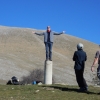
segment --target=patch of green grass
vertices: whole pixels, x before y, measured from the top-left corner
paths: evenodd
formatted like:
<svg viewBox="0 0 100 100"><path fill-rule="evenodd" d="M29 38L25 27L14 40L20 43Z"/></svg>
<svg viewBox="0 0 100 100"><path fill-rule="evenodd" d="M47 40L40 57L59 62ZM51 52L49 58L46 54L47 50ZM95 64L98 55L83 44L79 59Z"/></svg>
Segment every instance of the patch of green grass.
<svg viewBox="0 0 100 100"><path fill-rule="evenodd" d="M77 92L78 88L77 86L57 85L40 85L42 86L34 85L15 85L17 86L13 85L0 85L0 100L100 100L100 96L99 91L100 93L100 88L91 86L89 86L89 92L85 93L83 93Z"/></svg>

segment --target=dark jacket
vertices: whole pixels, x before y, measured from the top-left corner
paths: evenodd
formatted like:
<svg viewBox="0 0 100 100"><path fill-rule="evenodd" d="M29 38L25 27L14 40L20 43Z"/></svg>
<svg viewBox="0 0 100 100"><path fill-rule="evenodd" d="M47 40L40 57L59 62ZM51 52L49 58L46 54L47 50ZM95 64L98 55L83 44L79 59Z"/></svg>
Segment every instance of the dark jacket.
<svg viewBox="0 0 100 100"><path fill-rule="evenodd" d="M86 59L87 61L87 57L86 52L85 52L82 50L77 50L79 51L75 51L73 57L73 61L75 61L74 69L80 70L83 69L84 71L85 63Z"/></svg>
<svg viewBox="0 0 100 100"><path fill-rule="evenodd" d="M44 42L49 42L47 41L48 39L48 33L46 32L42 32L44 33L34 33L41 36L44 35ZM56 33L51 31L50 34L50 42L54 42L54 36L52 35L59 35L64 33Z"/></svg>

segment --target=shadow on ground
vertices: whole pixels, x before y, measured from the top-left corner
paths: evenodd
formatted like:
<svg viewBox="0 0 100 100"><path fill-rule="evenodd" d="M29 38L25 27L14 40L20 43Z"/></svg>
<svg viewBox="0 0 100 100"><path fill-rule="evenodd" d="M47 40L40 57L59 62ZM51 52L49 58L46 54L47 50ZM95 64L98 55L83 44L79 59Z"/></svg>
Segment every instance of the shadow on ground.
<svg viewBox="0 0 100 100"><path fill-rule="evenodd" d="M96 93L89 91L80 92L79 89L75 88L70 88L64 87L60 86L62 87L58 86L42 86L45 87L52 88L61 90L62 91L74 92L72 91L80 93L93 94L97 94L98 95L100 93Z"/></svg>

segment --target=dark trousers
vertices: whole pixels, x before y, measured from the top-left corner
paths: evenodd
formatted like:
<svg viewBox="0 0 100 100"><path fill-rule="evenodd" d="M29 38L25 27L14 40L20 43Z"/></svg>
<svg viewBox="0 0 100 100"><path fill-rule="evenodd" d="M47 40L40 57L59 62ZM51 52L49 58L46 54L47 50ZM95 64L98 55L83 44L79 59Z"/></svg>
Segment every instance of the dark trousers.
<svg viewBox="0 0 100 100"><path fill-rule="evenodd" d="M97 76L100 80L100 64L97 69Z"/></svg>
<svg viewBox="0 0 100 100"><path fill-rule="evenodd" d="M76 79L79 87L82 88L87 87L87 84L85 80L83 75L84 71L83 69L79 70L76 70L75 68Z"/></svg>
<svg viewBox="0 0 100 100"><path fill-rule="evenodd" d="M52 57L52 50L53 42L45 42L46 55L46 59L50 59L51 61Z"/></svg>

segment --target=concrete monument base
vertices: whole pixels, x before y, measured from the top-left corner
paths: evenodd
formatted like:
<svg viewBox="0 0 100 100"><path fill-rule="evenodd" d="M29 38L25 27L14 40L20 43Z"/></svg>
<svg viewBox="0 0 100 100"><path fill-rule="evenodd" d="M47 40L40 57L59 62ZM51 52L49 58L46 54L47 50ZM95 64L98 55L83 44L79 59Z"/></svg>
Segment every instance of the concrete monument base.
<svg viewBox="0 0 100 100"><path fill-rule="evenodd" d="M51 83L52 85L52 61L45 61L45 62L44 66L45 64L44 69L44 84L50 85Z"/></svg>

